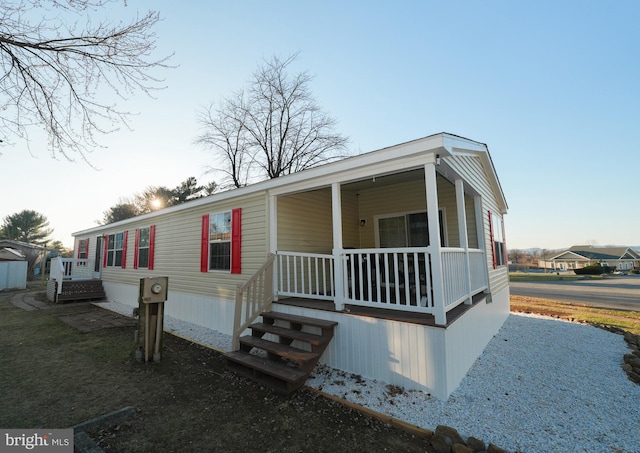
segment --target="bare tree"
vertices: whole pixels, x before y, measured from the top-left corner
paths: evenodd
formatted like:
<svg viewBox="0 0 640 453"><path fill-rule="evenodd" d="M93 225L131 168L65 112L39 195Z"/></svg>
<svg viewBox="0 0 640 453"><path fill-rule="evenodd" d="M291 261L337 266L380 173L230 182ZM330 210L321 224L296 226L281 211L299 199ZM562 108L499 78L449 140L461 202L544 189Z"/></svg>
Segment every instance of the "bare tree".
<svg viewBox="0 0 640 453"><path fill-rule="evenodd" d="M123 100L139 91L151 96L153 90L161 88L161 80L151 75L155 68L166 67L167 57L157 59L152 56L155 46L155 33L151 30L160 19L158 13L151 11L127 24L93 23L89 14L98 12L113 0L4 0L0 4L0 140L29 140L29 132L36 128L43 129L47 134L51 156L61 155L72 161L75 154L86 160L86 153L98 144L95 134L107 134L126 124L130 113L120 109L113 101L114 97ZM37 17L38 21L31 22L30 17Z"/></svg>
<svg viewBox="0 0 640 453"><path fill-rule="evenodd" d="M287 71L292 62L297 58L297 54L284 59L273 57L262 64L253 75L246 90L240 91L225 99L217 106L213 104L200 113L199 120L203 132L196 139L196 143L212 150L222 165L220 170L226 174L231 186L240 187L256 179L269 179L296 172L341 158L348 139L335 131L336 121L321 109L310 92L309 85L312 78L307 71L291 76Z"/></svg>

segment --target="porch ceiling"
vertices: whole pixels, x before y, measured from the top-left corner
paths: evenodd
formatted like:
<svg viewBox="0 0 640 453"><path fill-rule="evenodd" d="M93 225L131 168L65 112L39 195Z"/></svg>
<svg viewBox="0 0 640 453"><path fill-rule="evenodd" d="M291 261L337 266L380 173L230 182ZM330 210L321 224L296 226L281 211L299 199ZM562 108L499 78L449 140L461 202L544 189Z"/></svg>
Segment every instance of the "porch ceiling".
<svg viewBox="0 0 640 453"><path fill-rule="evenodd" d="M413 170L391 174L368 177L365 179L348 183L342 185L342 189L355 192L368 189L379 186L391 185L406 182L420 180L424 180L424 169L415 169Z"/></svg>
<svg viewBox="0 0 640 453"><path fill-rule="evenodd" d="M392 185L405 182L418 181L424 181L424 168L418 168L407 171L370 176L364 179L343 184L342 189L346 191L355 192L363 191L378 186ZM444 158L436 168L437 176L443 178L452 184L455 184L456 174L447 164ZM476 191L465 181L464 188L467 195L477 195Z"/></svg>

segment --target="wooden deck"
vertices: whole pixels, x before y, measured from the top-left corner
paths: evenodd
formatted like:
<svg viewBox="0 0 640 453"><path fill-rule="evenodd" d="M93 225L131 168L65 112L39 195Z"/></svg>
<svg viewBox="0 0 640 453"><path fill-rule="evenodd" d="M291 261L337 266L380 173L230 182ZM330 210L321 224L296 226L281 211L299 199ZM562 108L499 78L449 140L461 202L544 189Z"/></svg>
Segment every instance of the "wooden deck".
<svg viewBox="0 0 640 453"><path fill-rule="evenodd" d="M472 305L461 304L448 312L446 316L447 321L446 325L436 325L434 315L428 314L380 308L374 308L351 305L345 305L345 311L341 313L350 315L376 318L423 325L441 328L446 328L449 326L464 313L486 300L488 295L481 293L474 296ZM337 312L333 302L320 300L290 297L292 298L284 298L272 303L332 312Z"/></svg>

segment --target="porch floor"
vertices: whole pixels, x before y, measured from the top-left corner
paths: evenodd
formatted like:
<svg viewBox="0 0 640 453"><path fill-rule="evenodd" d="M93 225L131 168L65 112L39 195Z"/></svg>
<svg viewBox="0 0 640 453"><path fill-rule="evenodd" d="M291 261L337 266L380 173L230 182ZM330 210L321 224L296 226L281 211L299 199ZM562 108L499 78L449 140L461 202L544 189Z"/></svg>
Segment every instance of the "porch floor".
<svg viewBox="0 0 640 453"><path fill-rule="evenodd" d="M488 296L482 292L473 296L471 305L462 303L447 313L446 317L447 321L446 325L439 325L435 324L435 317L430 314L387 309L366 307L346 304L344 313L357 316L370 317L423 325L435 327L445 328L449 326L464 313L485 300ZM324 311L337 312L333 302L329 301L301 298L292 297L281 299L272 303L278 304L313 309Z"/></svg>

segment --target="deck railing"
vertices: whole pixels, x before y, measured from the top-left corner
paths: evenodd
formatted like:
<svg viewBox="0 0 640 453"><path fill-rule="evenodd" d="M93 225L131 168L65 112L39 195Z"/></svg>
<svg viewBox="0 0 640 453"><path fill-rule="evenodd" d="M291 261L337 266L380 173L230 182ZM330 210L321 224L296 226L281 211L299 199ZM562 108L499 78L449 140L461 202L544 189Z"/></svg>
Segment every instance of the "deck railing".
<svg viewBox="0 0 640 453"><path fill-rule="evenodd" d="M57 288L57 293L61 294L64 281L73 280L89 280L93 278L94 268L94 259L78 259L70 258L54 257L51 261L50 279L54 280L58 283Z"/></svg>
<svg viewBox="0 0 640 453"><path fill-rule="evenodd" d="M343 254L343 271L345 302L349 304L418 312L432 312L434 305L434 301L431 289L431 276L429 248L417 248L408 248L361 249L345 250Z"/></svg>
<svg viewBox="0 0 640 453"><path fill-rule="evenodd" d="M347 304L435 314L437 307L442 304L447 312L465 301L471 301L471 297L488 287L485 256L483 250L456 248L441 248L442 276L443 289L441 295L434 294L432 268L432 249L428 247L411 247L405 248L347 249L340 254L342 262L343 302ZM277 256L277 283L278 295L316 299L335 300L334 255L286 252L278 251Z"/></svg>
<svg viewBox="0 0 640 453"><path fill-rule="evenodd" d="M290 252L282 252L278 251L277 256L278 294L284 296L303 297L312 299L333 300L335 292L334 275L334 255Z"/></svg>
<svg viewBox="0 0 640 453"><path fill-rule="evenodd" d="M261 312L270 310L274 295L273 286L273 274L275 255L270 254L265 263L248 281L243 284L238 286L236 290L234 324L231 349L235 351L239 349L239 338L243 331L259 316Z"/></svg>

